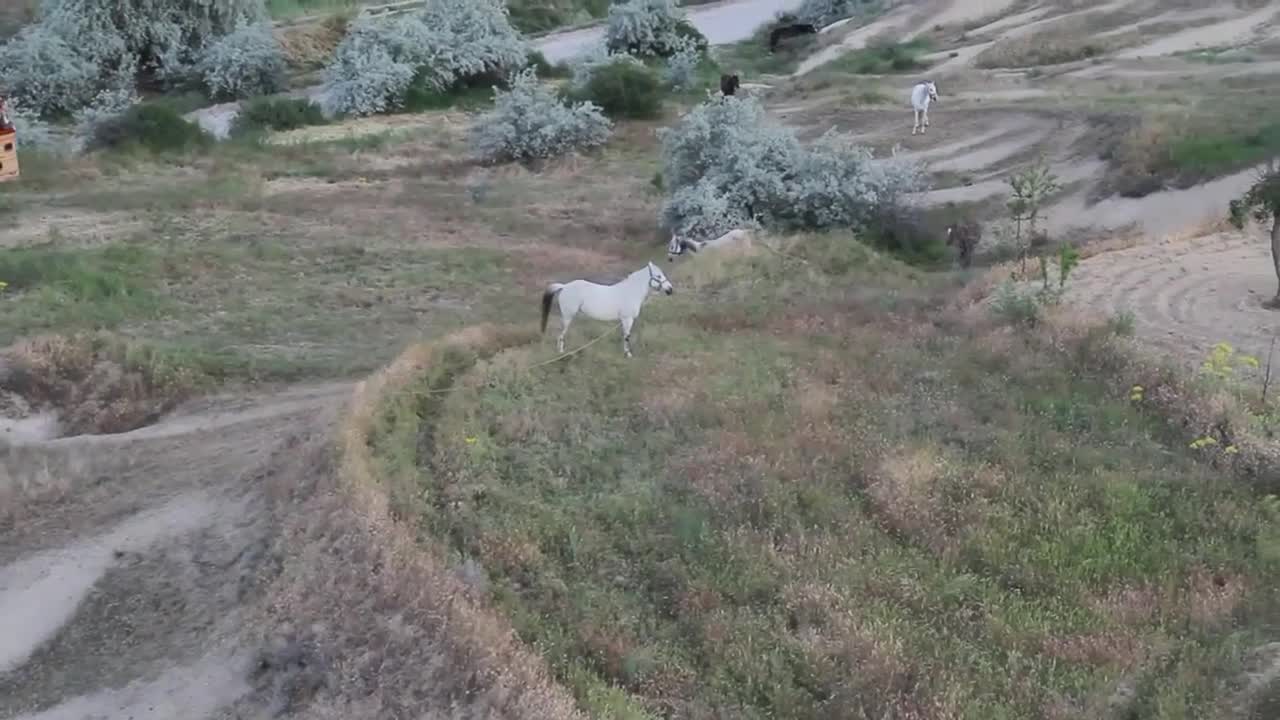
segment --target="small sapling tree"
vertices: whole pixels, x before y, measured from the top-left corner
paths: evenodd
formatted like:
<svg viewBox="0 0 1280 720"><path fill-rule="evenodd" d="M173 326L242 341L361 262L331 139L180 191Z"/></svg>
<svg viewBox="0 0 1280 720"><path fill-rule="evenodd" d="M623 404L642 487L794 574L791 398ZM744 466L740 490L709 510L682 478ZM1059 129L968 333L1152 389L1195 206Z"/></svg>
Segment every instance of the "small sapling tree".
<svg viewBox="0 0 1280 720"><path fill-rule="evenodd" d="M1250 217L1262 224L1270 224L1270 240L1273 268L1277 277L1278 286L1276 295L1265 304L1272 309L1280 309L1280 159L1273 158L1254 183L1244 195L1230 203L1230 221L1237 229L1243 229Z"/></svg>

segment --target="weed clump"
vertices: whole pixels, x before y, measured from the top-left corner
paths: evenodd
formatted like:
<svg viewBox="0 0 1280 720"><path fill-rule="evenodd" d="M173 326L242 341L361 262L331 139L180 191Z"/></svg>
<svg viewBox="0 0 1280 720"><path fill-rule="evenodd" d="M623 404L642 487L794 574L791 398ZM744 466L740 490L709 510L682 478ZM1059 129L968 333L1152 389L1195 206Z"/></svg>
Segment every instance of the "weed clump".
<svg viewBox="0 0 1280 720"><path fill-rule="evenodd" d="M575 100L589 101L600 108L611 118L648 119L656 117L661 113L664 89L656 73L629 55L612 55L609 61L594 66L582 86L571 94Z"/></svg>
<svg viewBox="0 0 1280 720"><path fill-rule="evenodd" d="M213 138L198 126L186 120L173 109L163 105L144 103L132 106L123 113L103 119L94 126L89 142L90 147L101 149L121 149L129 147L138 147L158 153L188 151L207 147L212 144Z"/></svg>
<svg viewBox="0 0 1280 720"><path fill-rule="evenodd" d="M257 98L245 104L241 109L235 120L233 132L240 134L258 131L287 131L309 126L326 124L327 120L318 106L308 100L299 98Z"/></svg>
<svg viewBox="0 0 1280 720"><path fill-rule="evenodd" d="M126 432L153 422L205 383L207 379L198 369L188 366L177 356L146 348L126 345L103 337L88 335L46 335L20 342L8 351L8 370L0 379L0 391L17 394L32 407L52 407L58 410L63 432L70 434L94 434Z"/></svg>

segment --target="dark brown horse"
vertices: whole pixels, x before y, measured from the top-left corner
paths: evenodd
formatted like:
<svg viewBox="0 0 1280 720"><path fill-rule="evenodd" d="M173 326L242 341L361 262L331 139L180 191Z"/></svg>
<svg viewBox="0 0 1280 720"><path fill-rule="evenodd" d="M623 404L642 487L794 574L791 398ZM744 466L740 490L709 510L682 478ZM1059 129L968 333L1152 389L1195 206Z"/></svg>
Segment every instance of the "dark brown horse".
<svg viewBox="0 0 1280 720"><path fill-rule="evenodd" d="M769 41L769 49L770 53L775 52L780 41L784 39L795 37L805 34L816 34L818 30L815 25L808 23L794 23L777 26L770 32Z"/></svg>
<svg viewBox="0 0 1280 720"><path fill-rule="evenodd" d="M981 241L982 229L980 224L970 219L965 218L947 227L947 237L946 244L957 248L961 266L967 268L971 266L973 252Z"/></svg>
<svg viewBox="0 0 1280 720"><path fill-rule="evenodd" d="M731 96L735 95L736 91L740 86L739 76L736 74L722 74L720 78L720 87L721 91L724 96Z"/></svg>

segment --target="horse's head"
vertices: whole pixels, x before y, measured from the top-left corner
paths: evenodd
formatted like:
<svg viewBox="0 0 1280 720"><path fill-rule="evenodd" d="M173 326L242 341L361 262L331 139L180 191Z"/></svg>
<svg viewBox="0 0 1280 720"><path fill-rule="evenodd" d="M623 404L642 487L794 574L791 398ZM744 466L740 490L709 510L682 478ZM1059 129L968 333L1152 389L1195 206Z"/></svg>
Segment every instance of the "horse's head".
<svg viewBox="0 0 1280 720"><path fill-rule="evenodd" d="M926 85L928 92L929 97L932 102L938 102L938 95L936 86L933 81L926 81Z"/></svg>
<svg viewBox="0 0 1280 720"><path fill-rule="evenodd" d="M684 249L684 243L677 233L673 233L668 243L667 252L669 262L673 262L676 256L682 254Z"/></svg>
<svg viewBox="0 0 1280 720"><path fill-rule="evenodd" d="M670 296L674 291L674 287L659 267L652 262L648 262L649 282L649 287L654 290L660 290Z"/></svg>

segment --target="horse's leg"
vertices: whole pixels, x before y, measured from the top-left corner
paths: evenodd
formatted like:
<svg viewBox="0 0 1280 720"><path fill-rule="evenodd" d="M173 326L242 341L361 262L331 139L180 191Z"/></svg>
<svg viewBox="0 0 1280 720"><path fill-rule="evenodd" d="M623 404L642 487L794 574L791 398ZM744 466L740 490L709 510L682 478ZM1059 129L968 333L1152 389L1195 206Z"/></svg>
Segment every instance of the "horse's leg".
<svg viewBox="0 0 1280 720"><path fill-rule="evenodd" d="M913 111L914 113L912 135L916 135L919 128L920 120L920 112L918 109Z"/></svg>
<svg viewBox="0 0 1280 720"><path fill-rule="evenodd" d="M567 312L562 312L562 329L557 339L557 352L563 355L564 349L565 339L574 315Z"/></svg>
<svg viewBox="0 0 1280 720"><path fill-rule="evenodd" d="M632 357L632 354L629 342L631 334L631 330L635 319L631 317L622 317L621 324L623 336L623 347L625 356L629 358Z"/></svg>
<svg viewBox="0 0 1280 720"><path fill-rule="evenodd" d="M923 125L926 129L929 125L929 121L928 108L926 107L923 111Z"/></svg>

